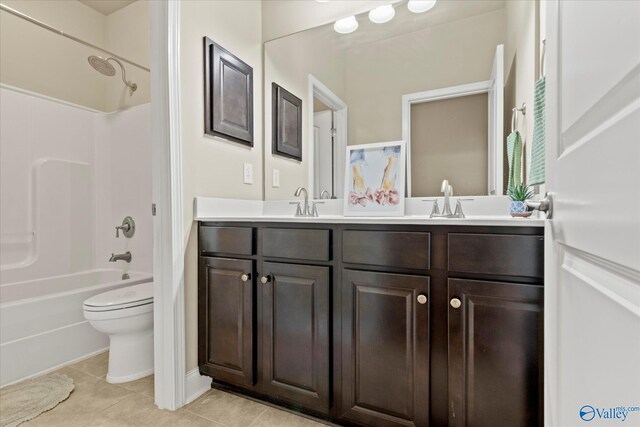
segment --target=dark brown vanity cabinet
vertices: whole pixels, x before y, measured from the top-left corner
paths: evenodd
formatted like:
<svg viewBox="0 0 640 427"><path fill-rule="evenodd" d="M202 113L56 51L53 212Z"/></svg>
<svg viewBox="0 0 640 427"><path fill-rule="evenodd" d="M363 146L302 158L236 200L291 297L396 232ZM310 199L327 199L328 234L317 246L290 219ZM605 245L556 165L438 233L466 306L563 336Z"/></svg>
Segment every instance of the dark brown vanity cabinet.
<svg viewBox="0 0 640 427"><path fill-rule="evenodd" d="M367 426L428 426L429 417L429 277L410 275L360 271L344 269L342 275L342 386L341 419Z"/></svg>
<svg viewBox="0 0 640 427"><path fill-rule="evenodd" d="M200 257L199 286L199 322L201 329L199 348L199 363L201 372L212 377L232 384L245 386L253 384L254 378L253 358L254 314L253 306L254 294L252 281L253 261L210 257Z"/></svg>
<svg viewBox="0 0 640 427"><path fill-rule="evenodd" d="M329 397L330 359L330 271L329 267L269 262L263 262L261 268L260 292L262 297L261 323L262 361L262 379L265 393L275 398L313 410L328 414L330 403Z"/></svg>
<svg viewBox="0 0 640 427"><path fill-rule="evenodd" d="M199 226L198 320L199 335L198 350L199 367L201 372L217 380L230 384L243 387L251 387L255 381L255 364L254 360L255 346L255 261L253 256L255 247L255 230L250 227L207 227Z"/></svg>
<svg viewBox="0 0 640 427"><path fill-rule="evenodd" d="M535 427L543 425L543 346L543 287L505 282L448 279L449 309L449 400L450 404L449 427L476 426L510 426Z"/></svg>
<svg viewBox="0 0 640 427"><path fill-rule="evenodd" d="M543 229L535 227L495 227L440 225L391 225L248 223L208 223L199 226L199 363L201 373L212 377L215 384L346 425L371 426L465 427L470 426L542 426L543 373Z"/></svg>
<svg viewBox="0 0 640 427"><path fill-rule="evenodd" d="M543 425L543 315L544 289L542 285L543 275L543 237L539 235L496 234L490 233L448 233L448 343L449 427L478 426L508 426L537 427Z"/></svg>

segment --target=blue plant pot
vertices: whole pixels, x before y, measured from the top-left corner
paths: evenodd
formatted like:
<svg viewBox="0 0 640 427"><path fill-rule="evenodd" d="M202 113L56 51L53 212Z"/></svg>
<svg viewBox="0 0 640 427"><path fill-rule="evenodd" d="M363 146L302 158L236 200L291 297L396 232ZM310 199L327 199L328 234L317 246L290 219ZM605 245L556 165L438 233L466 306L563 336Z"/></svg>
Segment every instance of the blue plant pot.
<svg viewBox="0 0 640 427"><path fill-rule="evenodd" d="M523 201L511 201L510 208L510 213L512 217L527 217L531 215L531 213L528 209L525 202Z"/></svg>

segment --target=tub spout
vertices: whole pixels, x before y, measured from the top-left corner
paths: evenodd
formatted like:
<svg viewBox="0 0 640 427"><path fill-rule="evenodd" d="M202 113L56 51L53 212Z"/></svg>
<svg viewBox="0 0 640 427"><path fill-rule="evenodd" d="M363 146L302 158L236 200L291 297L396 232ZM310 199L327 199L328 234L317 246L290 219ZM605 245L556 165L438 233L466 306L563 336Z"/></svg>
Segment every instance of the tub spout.
<svg viewBox="0 0 640 427"><path fill-rule="evenodd" d="M126 253L122 254L112 254L109 260L109 262L115 262L120 260L125 261L128 263L130 263L132 259L132 255L128 250Z"/></svg>

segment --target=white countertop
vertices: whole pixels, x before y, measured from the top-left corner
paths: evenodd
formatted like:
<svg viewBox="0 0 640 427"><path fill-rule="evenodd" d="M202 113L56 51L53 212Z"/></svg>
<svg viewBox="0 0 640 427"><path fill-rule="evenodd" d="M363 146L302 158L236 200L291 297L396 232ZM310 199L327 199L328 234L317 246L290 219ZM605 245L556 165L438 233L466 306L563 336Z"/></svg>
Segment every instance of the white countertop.
<svg viewBox="0 0 640 427"><path fill-rule="evenodd" d="M483 226L495 226L544 227L544 218L535 217L525 218L513 218L508 213L508 202L505 215L490 214L490 204L496 205L498 212L504 209L504 200L497 196L495 201L479 200L483 207L473 207L469 201L466 218L452 218L430 219L428 212L419 212L426 209L420 201L407 199L408 214L402 217L364 217L344 216L335 213L342 209L342 201L336 200L325 200L326 204L318 206L320 217L297 217L293 215L294 207L289 205L289 201L261 201L205 198L197 197L195 201L194 212L194 220L199 221L226 222L253 222L343 224L385 224L430 225Z"/></svg>

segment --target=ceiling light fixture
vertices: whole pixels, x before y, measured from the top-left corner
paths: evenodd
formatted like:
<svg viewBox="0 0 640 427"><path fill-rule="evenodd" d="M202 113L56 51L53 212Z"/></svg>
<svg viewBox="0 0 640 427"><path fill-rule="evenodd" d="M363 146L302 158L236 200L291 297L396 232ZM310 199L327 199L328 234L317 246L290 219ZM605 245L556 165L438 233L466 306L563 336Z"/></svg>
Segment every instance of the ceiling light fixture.
<svg viewBox="0 0 640 427"><path fill-rule="evenodd" d="M421 13L426 12L434 7L436 3L436 0L409 0L407 6L409 10L414 13Z"/></svg>
<svg viewBox="0 0 640 427"><path fill-rule="evenodd" d="M354 32L358 27L358 23L354 15L349 17L341 19L335 22L334 27L335 31L341 34L348 34Z"/></svg>
<svg viewBox="0 0 640 427"><path fill-rule="evenodd" d="M385 5L377 7L369 12L369 18L373 23L380 24L388 22L395 16L395 8L391 5Z"/></svg>

